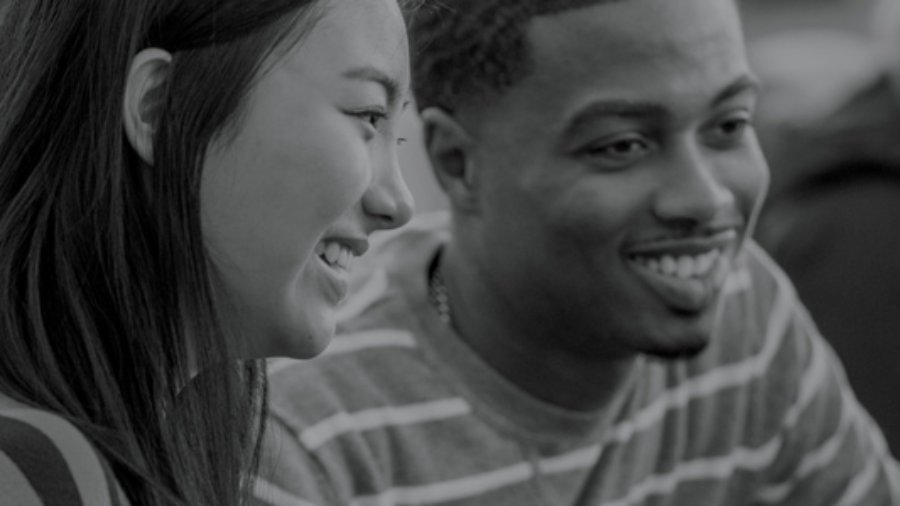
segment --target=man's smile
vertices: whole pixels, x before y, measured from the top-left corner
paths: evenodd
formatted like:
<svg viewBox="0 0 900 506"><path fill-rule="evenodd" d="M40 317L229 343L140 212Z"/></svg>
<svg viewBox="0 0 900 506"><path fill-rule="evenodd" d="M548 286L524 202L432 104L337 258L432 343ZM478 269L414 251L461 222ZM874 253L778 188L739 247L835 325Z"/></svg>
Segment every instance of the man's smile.
<svg viewBox="0 0 900 506"><path fill-rule="evenodd" d="M700 313L712 306L721 290L732 264L732 257L737 246L737 231L729 230L709 237L700 237L676 240L667 240L647 243L630 248L627 253L627 264L643 283L660 298L670 308L691 313Z"/></svg>

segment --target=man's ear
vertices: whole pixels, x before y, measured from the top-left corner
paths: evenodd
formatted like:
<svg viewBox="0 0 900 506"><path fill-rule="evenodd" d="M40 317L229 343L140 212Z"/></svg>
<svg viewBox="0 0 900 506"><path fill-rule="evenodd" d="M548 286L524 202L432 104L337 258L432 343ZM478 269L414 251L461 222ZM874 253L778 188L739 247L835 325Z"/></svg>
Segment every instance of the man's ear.
<svg viewBox="0 0 900 506"><path fill-rule="evenodd" d="M456 118L439 108L431 107L420 112L424 128L425 147L438 181L454 207L471 210L477 203L478 179L472 153L474 145L473 139Z"/></svg>
<svg viewBox="0 0 900 506"><path fill-rule="evenodd" d="M159 48L148 48L139 52L132 60L125 86L123 105L123 120L126 136L134 149L145 162L152 165L154 161L153 146L156 126L162 110L165 93L165 84L172 58L171 54Z"/></svg>

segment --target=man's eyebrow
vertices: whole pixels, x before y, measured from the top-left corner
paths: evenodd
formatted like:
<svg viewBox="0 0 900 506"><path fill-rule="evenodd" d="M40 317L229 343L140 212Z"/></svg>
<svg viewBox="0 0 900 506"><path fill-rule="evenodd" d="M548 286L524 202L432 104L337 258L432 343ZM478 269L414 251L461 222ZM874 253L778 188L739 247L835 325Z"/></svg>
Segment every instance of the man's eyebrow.
<svg viewBox="0 0 900 506"><path fill-rule="evenodd" d="M759 93L761 86L760 80L752 74L744 74L729 85L718 94L717 94L712 104L718 104L734 97L748 91Z"/></svg>
<svg viewBox="0 0 900 506"><path fill-rule="evenodd" d="M659 103L618 99L597 101L588 105L575 115L569 123L565 130L567 134L573 133L586 124L598 119L612 117L626 119L662 121L671 115L667 109ZM717 104L748 91L759 92L761 85L759 79L749 73L741 76L716 95L712 103Z"/></svg>
<svg viewBox="0 0 900 506"><path fill-rule="evenodd" d="M569 121L565 131L569 134L598 119L613 117L627 119L660 120L669 116L669 112L661 105L657 103L619 99L593 101L581 110Z"/></svg>
<svg viewBox="0 0 900 506"><path fill-rule="evenodd" d="M388 103L392 106L401 98L401 95L405 96L406 92L401 90L399 83L380 69L368 66L353 68L342 73L343 77L354 80L374 82L382 86L387 94Z"/></svg>

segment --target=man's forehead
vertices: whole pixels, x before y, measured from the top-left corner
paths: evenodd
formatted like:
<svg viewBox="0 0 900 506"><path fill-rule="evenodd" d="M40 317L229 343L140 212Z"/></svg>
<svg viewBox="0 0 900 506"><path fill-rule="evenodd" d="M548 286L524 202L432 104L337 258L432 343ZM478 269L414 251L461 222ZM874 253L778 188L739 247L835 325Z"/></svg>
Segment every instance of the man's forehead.
<svg viewBox="0 0 900 506"><path fill-rule="evenodd" d="M627 115L640 113L643 117L669 121L686 121L707 113L723 101L722 96L735 97L730 88L738 87L740 94L754 93L756 86L747 62L736 5L729 0L626 0L621 2L609 2L536 19L529 29L530 69L520 82L509 89L497 103L495 120L501 121L516 109L520 116L532 118L546 130L560 133L572 130L566 126L593 104L601 103L604 115L619 114L606 108L624 108Z"/></svg>
<svg viewBox="0 0 900 506"><path fill-rule="evenodd" d="M745 59L743 38L737 6L732 2L719 0L627 0L614 2L605 2L550 16L534 18L526 31L533 63L571 64L580 60L585 63L585 71L595 72L597 67L586 63L601 63L614 66L672 63L685 60L694 61L725 55L724 59L732 58L741 61Z"/></svg>
<svg viewBox="0 0 900 506"><path fill-rule="evenodd" d="M596 5L623 2L629 0L564 0L542 1L532 1L531 15L536 16L548 16L562 12L575 9Z"/></svg>
<svg viewBox="0 0 900 506"><path fill-rule="evenodd" d="M606 42L613 51L624 45L638 49L644 48L656 52L668 45L674 39L690 38L699 41L720 42L724 40L742 40L743 35L738 9L735 3L729 0L613 0L589 2L582 0L578 7L534 17L526 28L527 37L537 51L548 45L552 47L564 42L568 44Z"/></svg>

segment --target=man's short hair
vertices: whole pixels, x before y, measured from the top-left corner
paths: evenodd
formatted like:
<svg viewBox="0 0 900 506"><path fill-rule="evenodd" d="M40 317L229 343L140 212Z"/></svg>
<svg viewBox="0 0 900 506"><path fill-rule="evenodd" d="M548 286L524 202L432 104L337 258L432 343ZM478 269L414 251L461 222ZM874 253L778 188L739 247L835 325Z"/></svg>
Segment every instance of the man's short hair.
<svg viewBox="0 0 900 506"><path fill-rule="evenodd" d="M526 33L528 25L533 18L596 4L609 3L623 0L429 0L421 7L411 21L410 30L413 67L413 89L419 109L437 106L451 112L469 101L477 101L501 94L528 74L531 62Z"/></svg>

